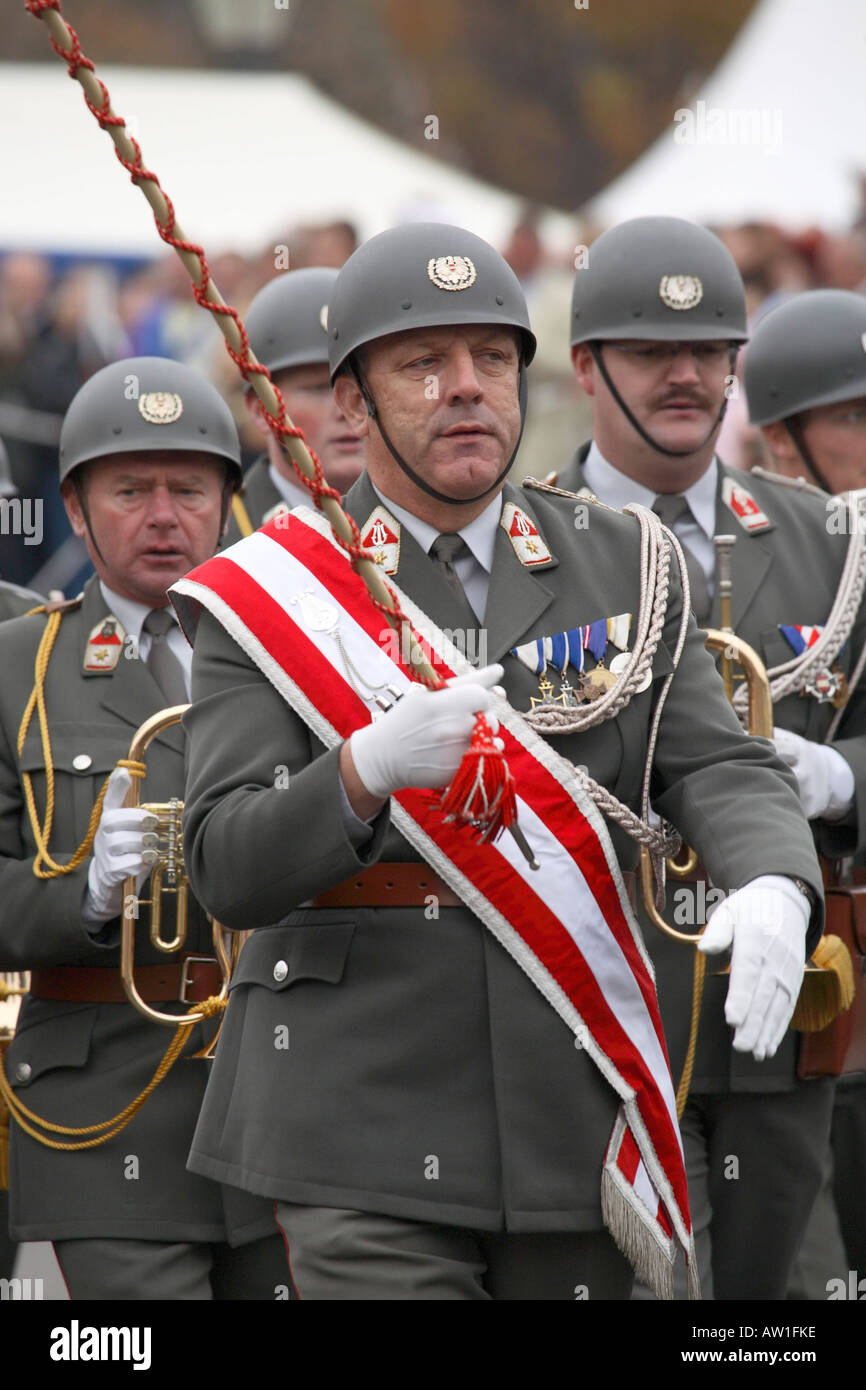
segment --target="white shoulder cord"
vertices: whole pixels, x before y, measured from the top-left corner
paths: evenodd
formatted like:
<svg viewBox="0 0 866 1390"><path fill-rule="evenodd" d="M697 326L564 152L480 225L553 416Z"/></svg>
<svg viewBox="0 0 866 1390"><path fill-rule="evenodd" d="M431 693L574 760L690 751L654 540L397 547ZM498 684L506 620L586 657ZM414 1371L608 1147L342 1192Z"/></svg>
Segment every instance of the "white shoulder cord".
<svg viewBox="0 0 866 1390"><path fill-rule="evenodd" d="M769 670L770 693L773 704L803 689L810 677L831 665L848 639L853 628L866 586L866 535L860 533L856 499L859 493L842 494L855 520L843 570L833 606L822 633L815 643L799 655ZM733 704L741 720L745 720L748 701L748 690L740 689L735 692ZM849 691L853 690L866 664L866 648L863 649L849 683ZM827 734L827 742L831 739L844 712L844 706L836 712Z"/></svg>
<svg viewBox="0 0 866 1390"><path fill-rule="evenodd" d="M688 579L684 558L678 541L651 510L635 504L622 509L637 520L641 530L641 578L640 607L631 659L616 681L598 700L578 708L555 705L539 705L522 716L539 733L560 735L583 732L619 714L631 700L649 671L665 625L669 596L669 572L672 552L676 554L683 586L683 604L676 649L673 655L674 671L666 678L656 706L649 736L640 817L586 773L577 773L585 790L604 813L621 826L630 837L650 848L658 872L662 874L664 857L677 854L682 840L674 828L663 822L660 829L649 824L649 789L651 769L664 703L685 642L690 606Z"/></svg>

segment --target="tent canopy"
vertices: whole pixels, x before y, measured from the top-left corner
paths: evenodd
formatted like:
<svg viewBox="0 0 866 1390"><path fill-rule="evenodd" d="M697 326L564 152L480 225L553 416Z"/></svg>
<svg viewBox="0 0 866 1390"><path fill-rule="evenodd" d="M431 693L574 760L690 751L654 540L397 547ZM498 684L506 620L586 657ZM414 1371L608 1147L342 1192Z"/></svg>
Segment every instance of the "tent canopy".
<svg viewBox="0 0 866 1390"><path fill-rule="evenodd" d="M256 253L296 224L348 218L364 238L402 219L450 221L500 243L519 212L519 199L384 135L318 91L310 81L300 75L159 70L109 66L99 70L115 108L141 143L144 159L175 203L182 230L211 254L227 250ZM0 201L0 248L152 256L162 249L147 206L116 159L111 141L87 110L79 84L68 79L58 61L36 64L0 64L0 129L4 130L2 167L5 196ZM569 219L552 213L544 228L568 237Z"/></svg>

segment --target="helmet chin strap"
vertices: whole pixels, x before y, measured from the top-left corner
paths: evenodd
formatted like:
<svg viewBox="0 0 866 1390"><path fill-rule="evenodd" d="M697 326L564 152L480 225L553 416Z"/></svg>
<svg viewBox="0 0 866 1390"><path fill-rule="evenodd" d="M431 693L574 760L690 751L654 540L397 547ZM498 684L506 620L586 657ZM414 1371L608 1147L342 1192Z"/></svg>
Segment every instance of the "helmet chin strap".
<svg viewBox="0 0 866 1390"><path fill-rule="evenodd" d="M86 526L92 545L102 564L106 563L95 537L79 476L79 471L77 467L71 475L71 480Z"/></svg>
<svg viewBox="0 0 866 1390"><path fill-rule="evenodd" d="M786 418L783 422L790 437L801 457L817 483L826 492L832 495L832 490L817 465L803 435L800 415Z"/></svg>
<svg viewBox="0 0 866 1390"><path fill-rule="evenodd" d="M724 418L728 403L728 397L724 396L718 415L702 442L694 448L682 449L671 449L661 444L646 431L630 410L612 381L601 353L602 342L592 341L588 345L596 364L608 390L629 422L642 439L656 451L668 457L686 457L697 453L709 443ZM732 368L736 355L736 349L731 348L730 364Z"/></svg>
<svg viewBox="0 0 866 1390"><path fill-rule="evenodd" d="M521 355L519 370L520 431L513 451L505 466L492 484L485 490L473 497L454 498L435 489L415 472L397 450L386 432L369 389L362 377L356 363L352 362L351 369L364 399L369 417L373 419L388 450L404 474L421 490L438 501L455 506L462 506L482 500L497 491L510 470L518 451L524 430L526 410L526 372Z"/></svg>

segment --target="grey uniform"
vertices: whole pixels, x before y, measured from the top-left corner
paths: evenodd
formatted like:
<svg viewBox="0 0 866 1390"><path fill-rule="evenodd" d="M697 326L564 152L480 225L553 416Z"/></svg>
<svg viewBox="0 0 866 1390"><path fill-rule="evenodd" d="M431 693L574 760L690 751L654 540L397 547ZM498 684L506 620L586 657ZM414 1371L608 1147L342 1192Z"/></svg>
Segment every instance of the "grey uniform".
<svg viewBox="0 0 866 1390"><path fill-rule="evenodd" d="M784 1297L788 1270L818 1187L830 1120L833 1085L826 1081L799 1082L796 1073L798 1034L791 1029L774 1057L763 1062L734 1051L724 1013L727 978L707 971L690 1099L683 1122L693 1201L701 1210L697 1220L712 1223L714 1288L717 1297ZM829 533L823 498L719 466L715 534L737 533L733 556L733 628L771 668L794 656L778 623L821 625L831 610L844 563L848 538ZM831 857L850 855L862 847L866 826L866 691L861 684L848 703L833 745L852 766L856 790L855 807L841 822L811 821L818 850ZM674 1079L680 1076L687 1048L692 994L692 952L645 924L645 934L656 969L659 997ZM831 704L792 694L774 706L774 723L812 741L822 742L835 711ZM765 531L746 532L723 502L721 492L725 476L747 487L771 524ZM866 639L866 615L863 608L838 663L848 675ZM557 485L574 491L583 487L582 451L558 476ZM697 892L695 885L670 883L667 917L675 925L675 908ZM709 1183L712 1214L697 1197L697 1183ZM719 596L716 584L708 626L719 626ZM738 1159L738 1178L729 1177L732 1157ZM781 1165L766 1161L771 1154L785 1157ZM688 1142L694 1124L695 1144Z"/></svg>
<svg viewBox="0 0 866 1390"><path fill-rule="evenodd" d="M88 1152L57 1152L34 1141L13 1124L11 1138L11 1232L17 1239L83 1242L105 1238L182 1243L248 1243L268 1235L277 1248L269 1205L187 1173L184 1163L206 1080L207 1063L183 1057L120 1136ZM81 922L89 859L68 875L41 882L33 874L34 840L24 804L21 773L30 773L40 815L45 808L45 760L37 720L32 722L20 756L16 751L19 725L33 682L34 655L47 619L39 614L5 623L0 631L0 829L0 969L22 969L57 966L117 967L120 922L108 923L105 944L95 944ZM64 613L48 668L45 690L55 782L55 809L49 849L63 863L84 838L96 795L118 758L126 756L134 729L167 702L143 661L121 657L113 673L88 674L82 667L88 635L109 613L96 578ZM6 1061L7 1074L21 1100L39 1115L65 1125L82 1126L105 1120L123 1109L150 1079L173 1033L142 1018L127 1004L58 1001L27 996ZM180 728L172 728L156 740L149 755L145 800L182 794L185 743ZM191 902L187 950L212 956L209 924L199 904ZM149 909L142 904L136 934L137 964L164 963L148 942ZM273 1297L272 1262L264 1290L238 1296ZM199 1024L186 1051L202 1047L207 1038ZM174 908L167 898L165 933L172 929ZM186 1005L158 1005L181 1014Z"/></svg>
<svg viewBox="0 0 866 1390"><path fill-rule="evenodd" d="M595 1231L603 1228L599 1197L602 1162L617 1106L614 1095L527 978L467 908L442 908L436 921L419 909L318 909L301 904L376 861L418 859L382 810L369 843L356 852L343 825L336 750L327 753L213 619L203 613L195 644L186 819L189 870L197 892L227 926L257 929L245 947L190 1159L193 1170L288 1202L349 1208L491 1232ZM661 724L656 763L656 801L699 847L728 888L773 871L819 881L812 842L789 776L768 745L743 738L693 626ZM637 525L607 509L595 509L577 545L570 502L506 485L503 500L516 502L537 527L552 554L546 564L524 569L501 526L497 534L485 621L489 660L503 660L508 699L520 711L538 691L534 676L508 652L517 644L639 606ZM559 750L634 807L638 804L650 713L662 677L670 671L680 601L677 583L649 689L616 718L587 734L557 739ZM447 582L404 529L395 581L443 627L460 628L465 619ZM347 495L346 508L362 527L379 500L364 474ZM635 865L635 845L614 825L612 839L624 867ZM289 1027L289 1049L275 1048L275 1029ZM277 765L288 765L289 787L273 785ZM425 1159L438 1156L437 1181L425 1179Z"/></svg>

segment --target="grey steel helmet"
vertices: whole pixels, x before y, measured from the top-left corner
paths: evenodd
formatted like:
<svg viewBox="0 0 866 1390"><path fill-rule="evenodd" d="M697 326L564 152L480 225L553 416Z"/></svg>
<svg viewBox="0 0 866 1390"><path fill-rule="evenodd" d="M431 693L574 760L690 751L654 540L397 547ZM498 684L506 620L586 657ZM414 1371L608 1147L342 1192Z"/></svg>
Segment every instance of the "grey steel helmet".
<svg viewBox="0 0 866 1390"><path fill-rule="evenodd" d="M242 476L239 437L230 409L215 388L195 370L172 359L153 357L123 359L99 370L78 391L65 414L60 437L60 483L80 465L112 454L145 451L173 452L194 451L213 455L231 464L234 481L239 484Z"/></svg>
<svg viewBox="0 0 866 1390"><path fill-rule="evenodd" d="M752 425L761 426L786 419L817 406L833 404L866 395L866 298L856 293L832 288L801 292L771 309L756 327L744 358L744 384Z"/></svg>
<svg viewBox="0 0 866 1390"><path fill-rule="evenodd" d="M13 479L7 451L2 439L0 439L0 497L8 498L17 496L18 489Z"/></svg>
<svg viewBox="0 0 866 1390"><path fill-rule="evenodd" d="M328 304L338 273L337 269L316 267L283 273L267 284L255 296L244 319L252 349L259 361L273 373L295 366L328 362Z"/></svg>
<svg viewBox="0 0 866 1390"><path fill-rule="evenodd" d="M530 363L537 347L519 280L500 254L483 239L464 229L438 222L398 226L372 237L352 254L338 274L329 306L329 350L332 381L357 348L377 338L408 329L448 325L500 324L519 329L524 366Z"/></svg>
<svg viewBox="0 0 866 1390"><path fill-rule="evenodd" d="M744 343L747 339L744 286L735 261L724 244L706 228L676 217L648 216L628 220L605 231L589 247L586 266L575 272L571 315L571 344L618 339L677 341L713 340Z"/></svg>

